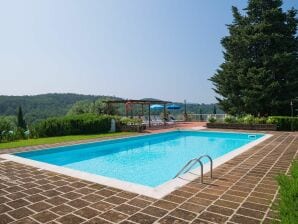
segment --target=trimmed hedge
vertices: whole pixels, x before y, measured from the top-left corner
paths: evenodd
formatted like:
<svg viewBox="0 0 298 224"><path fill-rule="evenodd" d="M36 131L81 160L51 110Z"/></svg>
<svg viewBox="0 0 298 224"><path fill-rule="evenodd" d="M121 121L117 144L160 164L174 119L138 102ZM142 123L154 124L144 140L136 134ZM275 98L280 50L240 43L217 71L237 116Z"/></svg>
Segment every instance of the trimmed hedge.
<svg viewBox="0 0 298 224"><path fill-rule="evenodd" d="M275 124L253 124L235 123L207 123L207 128L211 128L228 129L234 129L251 130L255 130L272 131L276 131L277 129Z"/></svg>
<svg viewBox="0 0 298 224"><path fill-rule="evenodd" d="M284 131L291 131L291 125L293 125L293 130L296 131L298 130L298 117L294 117L278 116L272 116L267 118L267 123L276 124L277 126L277 130Z"/></svg>
<svg viewBox="0 0 298 224"><path fill-rule="evenodd" d="M293 125L293 131L297 131L298 129L298 117L280 116L261 117L255 117L251 115L248 115L239 117L229 116L230 115L226 116L224 120L224 124L239 124L237 125L244 124L248 125L267 124L272 124L276 125L278 131L290 131L292 130L291 126Z"/></svg>
<svg viewBox="0 0 298 224"><path fill-rule="evenodd" d="M61 136L67 135L90 134L105 133L109 132L111 125L111 121L114 116L105 115L101 115L83 114L85 115L64 116L66 117L51 118L44 120L38 123L35 127L36 132L37 132L39 137L46 137Z"/></svg>

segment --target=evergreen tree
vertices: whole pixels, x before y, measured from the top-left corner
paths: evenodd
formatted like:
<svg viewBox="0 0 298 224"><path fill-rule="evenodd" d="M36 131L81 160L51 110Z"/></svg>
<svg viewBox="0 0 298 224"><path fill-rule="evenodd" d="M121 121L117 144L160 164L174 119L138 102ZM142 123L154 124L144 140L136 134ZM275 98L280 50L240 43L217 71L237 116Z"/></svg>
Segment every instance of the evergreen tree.
<svg viewBox="0 0 298 224"><path fill-rule="evenodd" d="M216 105L214 105L213 110L213 114L217 114L217 110Z"/></svg>
<svg viewBox="0 0 298 224"><path fill-rule="evenodd" d="M204 120L203 119L202 113L202 109L200 107L199 111L200 117L200 121Z"/></svg>
<svg viewBox="0 0 298 224"><path fill-rule="evenodd" d="M27 127L25 120L24 121L22 109L21 107L18 108L17 119L17 127L24 129L28 128Z"/></svg>
<svg viewBox="0 0 298 224"><path fill-rule="evenodd" d="M210 79L215 86L214 90L221 97L217 97L219 104L225 112L232 114L244 114L244 113L256 115L290 115L290 100L298 96L298 39L296 34L297 30L297 10L293 9L283 13L281 0L249 0L247 8L243 10L246 12L243 16L236 7L232 7L233 15L234 19L231 25L228 25L229 32L229 36L223 38L221 43L224 48L224 62L217 71L215 75Z"/></svg>

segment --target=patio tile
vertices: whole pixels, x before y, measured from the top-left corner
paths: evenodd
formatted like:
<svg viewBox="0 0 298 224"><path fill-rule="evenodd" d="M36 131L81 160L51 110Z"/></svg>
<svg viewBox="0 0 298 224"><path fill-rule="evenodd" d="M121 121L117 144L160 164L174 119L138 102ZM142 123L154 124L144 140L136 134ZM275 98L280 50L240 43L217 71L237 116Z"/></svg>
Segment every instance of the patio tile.
<svg viewBox="0 0 298 224"><path fill-rule="evenodd" d="M114 222L119 222L127 218L129 216L122 214L122 213L111 210L108 211L100 215L100 217L101 217L109 221Z"/></svg>
<svg viewBox="0 0 298 224"><path fill-rule="evenodd" d="M141 211L143 213L153 216L157 217L161 217L168 213L169 212L163 209L152 206L150 206Z"/></svg>
<svg viewBox="0 0 298 224"><path fill-rule="evenodd" d="M74 211L76 209L67 205L60 205L55 207L54 207L51 209L50 210L57 214L61 216L64 215L65 215Z"/></svg>
<svg viewBox="0 0 298 224"><path fill-rule="evenodd" d="M104 199L105 198L96 194L92 193L93 194L89 194L81 198L82 199L89 202L93 202L92 203L100 201Z"/></svg>
<svg viewBox="0 0 298 224"><path fill-rule="evenodd" d="M66 224L80 224L84 222L85 220L82 218L72 214L68 214L70 215L66 215L62 217L57 220L59 223Z"/></svg>
<svg viewBox="0 0 298 224"><path fill-rule="evenodd" d="M123 198L130 199L134 198L139 195L134 193L128 192L123 191L123 192L118 193L116 196Z"/></svg>
<svg viewBox="0 0 298 224"><path fill-rule="evenodd" d="M89 220L88 219L85 223L84 221L83 224L111 224L113 223L106 220L102 219L98 217L94 217L96 218L93 218Z"/></svg>
<svg viewBox="0 0 298 224"><path fill-rule="evenodd" d="M177 208L177 205L173 203L167 201L161 200L160 200L156 202L152 205L154 206L162 208L166 210L171 210L175 208L176 206Z"/></svg>
<svg viewBox="0 0 298 224"><path fill-rule="evenodd" d="M96 210L86 207L84 208L79 210L74 213L87 219L88 219L92 218L99 214L100 213Z"/></svg>
<svg viewBox="0 0 298 224"><path fill-rule="evenodd" d="M185 203L181 205L180 204L180 208L182 208L182 209L190 211L195 213L199 213L205 209L205 207L203 206L198 205L191 203L185 202L187 203Z"/></svg>
<svg viewBox="0 0 298 224"><path fill-rule="evenodd" d="M49 204L56 206L67 202L70 200L60 197L61 196L57 196L53 197L49 198L51 199L44 200L48 203L51 203Z"/></svg>
<svg viewBox="0 0 298 224"><path fill-rule="evenodd" d="M104 201L109 202L109 203L118 205L123 203L127 201L129 199L120 198L122 197L113 196L111 197L110 197L104 200Z"/></svg>
<svg viewBox="0 0 298 224"><path fill-rule="evenodd" d="M134 214L140 210L140 208L126 204L122 204L113 209L120 212L121 212L125 214L130 215Z"/></svg>
<svg viewBox="0 0 298 224"><path fill-rule="evenodd" d="M128 204L138 207L143 208L151 204L151 202L144 200L136 198L134 199L133 199L127 202Z"/></svg>
<svg viewBox="0 0 298 224"><path fill-rule="evenodd" d="M171 216L167 216L165 217L160 220L159 221L160 224L175 224L173 223L178 224L187 224L188 222L184 220L179 219Z"/></svg>
<svg viewBox="0 0 298 224"><path fill-rule="evenodd" d="M101 190L96 192L96 194L97 194L104 197L109 197L117 193L115 192L107 189L103 189Z"/></svg>
<svg viewBox="0 0 298 224"><path fill-rule="evenodd" d="M76 208L81 208L86 206L90 204L89 203L85 201L80 199L76 199L76 200L71 201L67 203L69 205Z"/></svg>
<svg viewBox="0 0 298 224"><path fill-rule="evenodd" d="M28 207L28 208L37 212L39 212L50 208L54 206L49 205L48 203L42 202L38 202L29 206Z"/></svg>
<svg viewBox="0 0 298 224"><path fill-rule="evenodd" d="M213 204L228 208L235 209L239 206L239 204L234 202L223 200L218 200Z"/></svg>
<svg viewBox="0 0 298 224"><path fill-rule="evenodd" d="M15 209L18 208L25 206L31 203L29 203L29 202L23 199L17 199L19 200L12 201L7 203L7 205L8 205L13 208Z"/></svg>
<svg viewBox="0 0 298 224"><path fill-rule="evenodd" d="M32 202L33 203L41 201L46 199L48 198L39 194L34 194L25 198L27 199L25 200Z"/></svg>
<svg viewBox="0 0 298 224"><path fill-rule="evenodd" d="M41 212L36 214L31 217L42 223L45 223L53 220L57 218L58 216L53 213L49 211L43 211Z"/></svg>
<svg viewBox="0 0 298 224"><path fill-rule="evenodd" d="M241 208L237 210L237 214L238 214L254 218L258 219L262 219L264 217L265 213L258 211L245 208Z"/></svg>
<svg viewBox="0 0 298 224"><path fill-rule="evenodd" d="M101 212L104 212L116 206L111 204L110 204L106 202L101 201L90 205L90 207L98 210Z"/></svg>
<svg viewBox="0 0 298 224"><path fill-rule="evenodd" d="M223 215L228 216L232 215L234 211L235 210L224 207L213 205L211 205L207 210L212 212L215 213Z"/></svg>
<svg viewBox="0 0 298 224"><path fill-rule="evenodd" d="M26 217L26 218L21 219L14 222L11 223L13 224L39 224L39 222L35 221L30 218ZM1 224L1 220L0 222Z"/></svg>
<svg viewBox="0 0 298 224"><path fill-rule="evenodd" d="M174 209L176 210L172 211L169 215L174 217L181 218L181 219L190 221L194 219L196 216L196 214L182 209Z"/></svg>
<svg viewBox="0 0 298 224"><path fill-rule="evenodd" d="M0 224L12 223L10 222L14 221L12 218L5 214L1 214L0 217Z"/></svg>
<svg viewBox="0 0 298 224"><path fill-rule="evenodd" d="M243 224L259 224L260 222L260 220L255 219L235 214L237 215L234 215L231 219L231 221L236 223Z"/></svg>
<svg viewBox="0 0 298 224"><path fill-rule="evenodd" d="M217 223L225 223L227 221L228 217L226 216L221 215L209 212L203 212L200 216L199 214L199 218L207 220L207 221L211 221Z"/></svg>
<svg viewBox="0 0 298 224"><path fill-rule="evenodd" d="M158 218L154 217L141 213L137 213L137 214L132 215L134 216L129 217L129 220L133 221L137 223L144 224L149 224L154 223L157 219Z"/></svg>

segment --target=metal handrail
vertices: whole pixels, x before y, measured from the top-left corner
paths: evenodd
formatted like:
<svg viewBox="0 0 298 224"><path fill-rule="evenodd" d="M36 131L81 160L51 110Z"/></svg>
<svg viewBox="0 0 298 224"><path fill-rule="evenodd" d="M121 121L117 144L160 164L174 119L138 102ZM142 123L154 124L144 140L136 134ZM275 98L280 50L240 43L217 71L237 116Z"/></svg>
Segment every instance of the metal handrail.
<svg viewBox="0 0 298 224"><path fill-rule="evenodd" d="M203 183L203 162L202 164L201 159L207 157L210 161L210 177L212 180L213 176L212 172L213 170L213 162L212 158L208 155L204 155L197 158L191 159L175 176L174 178L178 177L179 176L183 173L187 173L189 171L198 163L200 164L201 170L201 183Z"/></svg>

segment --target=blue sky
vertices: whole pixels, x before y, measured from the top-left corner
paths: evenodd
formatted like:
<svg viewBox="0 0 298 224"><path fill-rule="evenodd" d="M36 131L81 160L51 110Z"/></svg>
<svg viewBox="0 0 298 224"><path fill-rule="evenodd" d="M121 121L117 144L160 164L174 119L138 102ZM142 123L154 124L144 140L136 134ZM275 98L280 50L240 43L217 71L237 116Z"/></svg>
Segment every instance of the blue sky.
<svg viewBox="0 0 298 224"><path fill-rule="evenodd" d="M223 60L220 39L227 34L226 25L232 22L231 9L232 4L242 9L246 6L246 0L188 0L184 1L180 0L81 0L29 0L23 1L8 0L4 1L0 0L0 86L0 95L29 95L53 92L67 92L102 95L112 95L135 99L150 97L176 101L186 100L197 103L206 103L215 102L212 84L208 81ZM285 8L298 5L295 0L286 0Z"/></svg>

